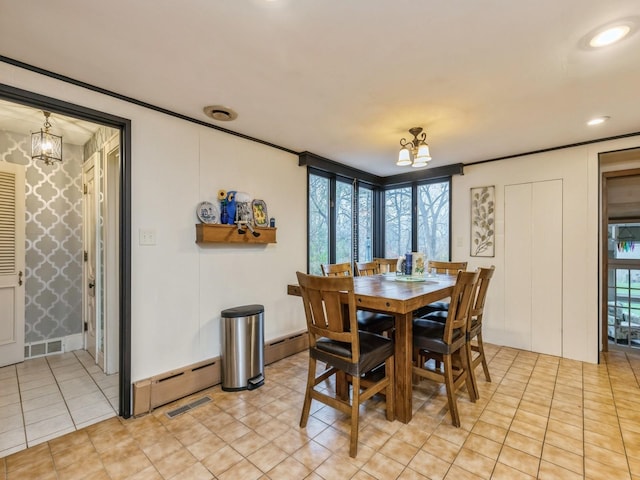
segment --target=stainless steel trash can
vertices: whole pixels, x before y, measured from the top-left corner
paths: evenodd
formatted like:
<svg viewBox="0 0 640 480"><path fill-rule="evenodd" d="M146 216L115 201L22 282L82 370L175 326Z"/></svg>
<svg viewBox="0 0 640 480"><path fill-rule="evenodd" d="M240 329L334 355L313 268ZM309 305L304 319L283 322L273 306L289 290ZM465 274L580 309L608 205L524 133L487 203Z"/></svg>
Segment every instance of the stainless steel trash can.
<svg viewBox="0 0 640 480"><path fill-rule="evenodd" d="M229 391L249 390L257 388L264 384L264 305L246 305L227 309L221 312L221 364L222 390Z"/></svg>

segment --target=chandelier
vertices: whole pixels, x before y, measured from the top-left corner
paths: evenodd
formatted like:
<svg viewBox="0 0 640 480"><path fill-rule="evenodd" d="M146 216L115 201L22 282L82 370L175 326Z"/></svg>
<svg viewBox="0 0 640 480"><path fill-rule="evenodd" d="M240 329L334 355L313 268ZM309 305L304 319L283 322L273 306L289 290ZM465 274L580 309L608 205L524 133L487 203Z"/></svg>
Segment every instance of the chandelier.
<svg viewBox="0 0 640 480"><path fill-rule="evenodd" d="M413 140L407 141L404 137L400 141L401 148L396 166L406 166L410 165L417 168L426 166L431 159L429 151L429 147L426 141L426 134L421 127L415 127L408 130L413 136Z"/></svg>
<svg viewBox="0 0 640 480"><path fill-rule="evenodd" d="M49 120L50 112L43 111L45 118L45 122L39 132L33 132L31 136L32 142L32 159L41 160L47 165L52 165L56 162L62 163L62 137L49 133L52 126Z"/></svg>

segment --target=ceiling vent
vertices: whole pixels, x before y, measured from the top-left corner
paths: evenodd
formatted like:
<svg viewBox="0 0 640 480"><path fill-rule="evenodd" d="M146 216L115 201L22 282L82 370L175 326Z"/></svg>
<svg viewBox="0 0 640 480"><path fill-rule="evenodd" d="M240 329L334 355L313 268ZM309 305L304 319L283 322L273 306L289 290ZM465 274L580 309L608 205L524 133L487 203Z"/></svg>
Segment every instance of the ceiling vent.
<svg viewBox="0 0 640 480"><path fill-rule="evenodd" d="M235 111L227 107L219 105L211 105L213 106L208 106L203 109L204 113L209 117L215 120L220 121L231 121L236 119L238 115Z"/></svg>

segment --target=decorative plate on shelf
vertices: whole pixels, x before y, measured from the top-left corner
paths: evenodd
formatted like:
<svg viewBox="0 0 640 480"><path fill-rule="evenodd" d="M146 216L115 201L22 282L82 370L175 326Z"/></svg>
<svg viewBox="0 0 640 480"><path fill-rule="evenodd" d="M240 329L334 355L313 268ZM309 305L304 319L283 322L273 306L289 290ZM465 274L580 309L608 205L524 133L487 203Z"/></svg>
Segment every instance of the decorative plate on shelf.
<svg viewBox="0 0 640 480"><path fill-rule="evenodd" d="M255 225L259 227L269 227L269 220L266 203L263 200L255 199L252 203L253 216Z"/></svg>
<svg viewBox="0 0 640 480"><path fill-rule="evenodd" d="M218 206L215 204L207 201L203 201L198 205L197 210L197 216L200 222L207 224L217 224L220 222L220 218Z"/></svg>

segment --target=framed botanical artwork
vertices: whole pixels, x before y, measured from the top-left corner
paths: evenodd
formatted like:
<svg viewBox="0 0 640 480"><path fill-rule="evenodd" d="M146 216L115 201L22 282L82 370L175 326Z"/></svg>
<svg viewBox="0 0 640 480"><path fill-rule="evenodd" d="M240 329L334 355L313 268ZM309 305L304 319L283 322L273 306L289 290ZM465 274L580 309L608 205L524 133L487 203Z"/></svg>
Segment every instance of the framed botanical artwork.
<svg viewBox="0 0 640 480"><path fill-rule="evenodd" d="M473 257L495 257L495 186L486 186L471 188L471 231L470 254Z"/></svg>

